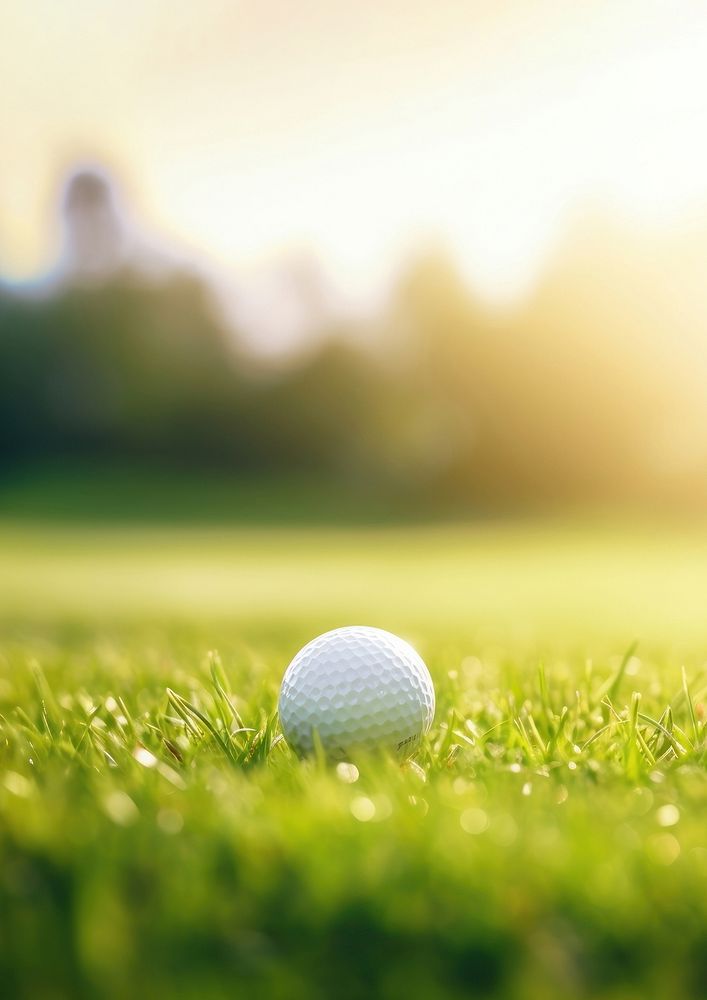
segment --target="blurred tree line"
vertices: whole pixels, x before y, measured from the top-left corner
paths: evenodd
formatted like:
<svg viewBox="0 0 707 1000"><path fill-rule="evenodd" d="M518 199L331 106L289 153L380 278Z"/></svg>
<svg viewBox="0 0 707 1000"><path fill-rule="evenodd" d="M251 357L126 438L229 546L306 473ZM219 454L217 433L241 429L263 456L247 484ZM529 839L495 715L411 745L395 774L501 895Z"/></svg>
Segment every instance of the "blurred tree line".
<svg viewBox="0 0 707 1000"><path fill-rule="evenodd" d="M286 365L259 366L221 319L206 287L193 275L176 272L155 277L116 263L115 244L106 239L106 192L85 176L72 236L73 270L50 296L22 296L0 286L0 461L7 474L22 464L48 460L121 462L166 469L215 469L239 475L309 473L384 495L405 496L424 507L459 505L472 509L511 509L658 495L703 483L702 466L688 463L666 473L651 449L678 411L674 384L661 361L667 340L645 309L647 270L612 247L611 231L596 232L598 253L563 252L534 296L515 312L496 313L478 305L444 253L431 253L410 268L379 323L377 351L357 344L356 330L336 331ZM76 190L66 201L76 211ZM101 254L108 254L109 264L101 271Z"/></svg>

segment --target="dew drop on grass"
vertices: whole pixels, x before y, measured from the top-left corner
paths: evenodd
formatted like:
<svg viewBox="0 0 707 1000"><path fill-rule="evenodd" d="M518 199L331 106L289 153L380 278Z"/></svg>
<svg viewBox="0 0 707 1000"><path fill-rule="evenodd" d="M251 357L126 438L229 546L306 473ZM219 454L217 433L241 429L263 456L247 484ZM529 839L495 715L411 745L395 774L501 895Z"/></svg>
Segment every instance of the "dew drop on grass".
<svg viewBox="0 0 707 1000"><path fill-rule="evenodd" d="M373 801L369 798L365 796L357 796L350 802L350 810L353 817L360 822L369 822L375 817L376 811L376 807Z"/></svg>
<svg viewBox="0 0 707 1000"><path fill-rule="evenodd" d="M675 825L679 822L680 816L678 808L672 804L667 804L662 806L657 810L656 817L657 823L663 827L670 827Z"/></svg>
<svg viewBox="0 0 707 1000"><path fill-rule="evenodd" d="M355 764L344 762L340 762L336 767L336 774L340 781L347 784L353 784L359 779L359 771Z"/></svg>
<svg viewBox="0 0 707 1000"><path fill-rule="evenodd" d="M460 824L463 830L470 834L477 835L483 833L488 827L489 823L487 814L484 810L476 808L470 808L463 811L460 817Z"/></svg>
<svg viewBox="0 0 707 1000"><path fill-rule="evenodd" d="M103 801L104 810L109 819L118 825L123 826L128 826L133 824L139 817L139 812L133 800L125 793L121 791L114 791L105 797Z"/></svg>
<svg viewBox="0 0 707 1000"><path fill-rule="evenodd" d="M664 866L670 866L678 857L681 850L679 842L675 836L668 833L658 834L649 839L647 846L649 854L653 861Z"/></svg>
<svg viewBox="0 0 707 1000"><path fill-rule="evenodd" d="M20 798L29 798L33 790L33 785L31 781L19 773L8 771L5 776L4 781L5 788L12 794Z"/></svg>
<svg viewBox="0 0 707 1000"><path fill-rule="evenodd" d="M133 753L133 757L138 763L147 768L152 768L158 763L157 759L146 747L138 746Z"/></svg>

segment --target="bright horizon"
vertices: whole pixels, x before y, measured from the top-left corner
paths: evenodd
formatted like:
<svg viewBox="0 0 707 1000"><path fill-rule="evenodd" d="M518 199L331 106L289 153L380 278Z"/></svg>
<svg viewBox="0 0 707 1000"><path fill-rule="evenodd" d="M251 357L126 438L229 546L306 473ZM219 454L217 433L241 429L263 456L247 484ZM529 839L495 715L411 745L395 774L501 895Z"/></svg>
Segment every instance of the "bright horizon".
<svg viewBox="0 0 707 1000"><path fill-rule="evenodd" d="M419 240L436 239L449 246L474 290L493 301L508 301L530 286L571 215L582 202L601 199L622 214L670 228L682 214L707 200L707 7L693 2L682 6L680 19L667 3L613 0L581 9L549 3L464 3L442 0L431 10L425 3L339 4L316 0L299 4L208 1L176 13L166 0L102 4L100 18L89 0L32 0L12 6L5 0L0 87L14 98L0 106L3 153L0 171L0 274L19 281L42 271L55 251L46 229L56 203L58 178L73 162L96 161L115 171L142 225L223 277L296 252L320 261L325 273L352 301L372 294Z"/></svg>

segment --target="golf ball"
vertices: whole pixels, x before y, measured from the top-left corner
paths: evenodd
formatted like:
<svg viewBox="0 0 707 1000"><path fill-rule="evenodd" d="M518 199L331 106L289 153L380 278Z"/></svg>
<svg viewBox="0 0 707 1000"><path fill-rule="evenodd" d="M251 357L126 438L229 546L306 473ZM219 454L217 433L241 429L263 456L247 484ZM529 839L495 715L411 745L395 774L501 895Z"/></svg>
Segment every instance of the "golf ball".
<svg viewBox="0 0 707 1000"><path fill-rule="evenodd" d="M415 650L404 640L384 630L363 626L349 626L330 631L312 640L297 653L285 672L279 698L279 716L285 738L299 755L312 751L316 732L324 750L333 757L340 757L351 751L382 747L403 754L412 751L431 725L435 707L434 687L427 667Z"/></svg>

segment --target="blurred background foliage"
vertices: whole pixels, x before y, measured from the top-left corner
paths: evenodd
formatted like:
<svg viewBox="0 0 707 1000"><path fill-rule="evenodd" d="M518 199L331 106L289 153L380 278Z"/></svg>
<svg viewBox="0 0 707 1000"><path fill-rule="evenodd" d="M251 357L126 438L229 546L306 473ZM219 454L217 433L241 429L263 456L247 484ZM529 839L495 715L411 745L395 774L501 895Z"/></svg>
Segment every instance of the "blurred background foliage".
<svg viewBox="0 0 707 1000"><path fill-rule="evenodd" d="M376 317L325 324L288 354L262 354L233 328L209 284L194 271L163 261L152 267L122 251L123 235L108 175L85 169L74 174L62 195L65 244L59 265L40 282L24 287L0 285L0 451L3 497L47 494L38 471L51 469L54 493L63 479L75 482L77 503L91 480L111 477L146 484L165 478L174 496L178 472L196 473L230 483L235 497L239 480L305 478L317 485L310 498L334 496L345 514L347 495L374 517L387 510L402 514L512 512L607 504L696 507L705 500L707 456L701 449L704 427L694 416L699 394L687 385L689 335L671 307L669 282L646 303L646 290L675 256L675 247L663 246L664 261L657 260L614 221L595 216L581 220L531 296L501 311L477 301L442 248L431 248L410 263ZM671 363L675 338L684 341L680 364ZM202 513L209 513L209 488L202 493ZM33 489L15 492L29 475Z"/></svg>

